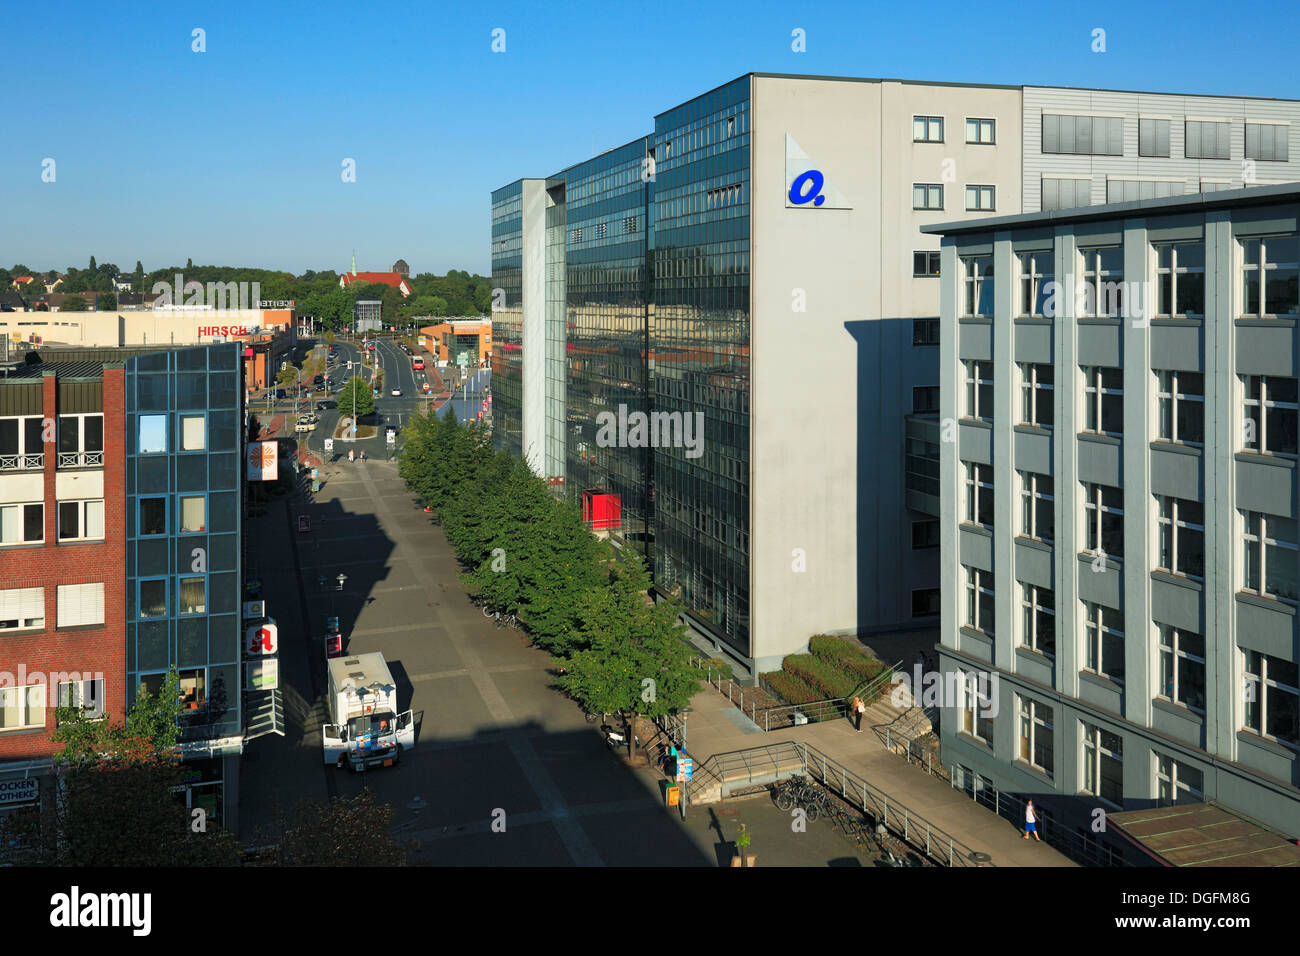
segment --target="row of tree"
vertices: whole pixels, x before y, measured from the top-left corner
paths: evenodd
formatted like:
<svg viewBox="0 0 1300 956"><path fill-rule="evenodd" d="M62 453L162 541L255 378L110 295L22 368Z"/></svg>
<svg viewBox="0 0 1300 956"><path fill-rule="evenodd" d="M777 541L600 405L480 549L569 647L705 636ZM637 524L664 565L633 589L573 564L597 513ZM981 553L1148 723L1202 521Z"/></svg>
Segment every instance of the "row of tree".
<svg viewBox="0 0 1300 956"><path fill-rule="evenodd" d="M493 450L486 430L475 422L463 427L452 415L416 415L405 428L399 470L410 489L439 516L447 537L465 569L463 579L474 598L493 608L518 615L535 644L553 654L558 686L588 711L657 717L686 705L699 683L686 662L691 652L678 619L684 609L675 601L654 602L649 596L650 578L639 556L629 549L617 550L592 536L573 503L559 501L519 457Z"/></svg>

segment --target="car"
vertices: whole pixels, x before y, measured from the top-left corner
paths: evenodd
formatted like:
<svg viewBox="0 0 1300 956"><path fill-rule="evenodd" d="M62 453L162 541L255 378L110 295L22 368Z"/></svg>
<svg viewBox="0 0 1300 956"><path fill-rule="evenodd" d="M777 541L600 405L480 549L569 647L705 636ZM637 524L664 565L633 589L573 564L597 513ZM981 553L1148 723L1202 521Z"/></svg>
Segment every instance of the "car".
<svg viewBox="0 0 1300 956"><path fill-rule="evenodd" d="M316 409L319 411L323 411L335 408L337 408L337 402L332 400L325 400L316 402Z"/></svg>
<svg viewBox="0 0 1300 956"><path fill-rule="evenodd" d="M385 436L396 436L398 432L398 427L391 425L385 427Z"/></svg>
<svg viewBox="0 0 1300 956"><path fill-rule="evenodd" d="M296 432L309 432L314 430L318 422L317 416L310 414L298 419L294 426Z"/></svg>
<svg viewBox="0 0 1300 956"><path fill-rule="evenodd" d="M402 393L400 387L394 387L391 391L391 395L395 397L400 397Z"/></svg>
<svg viewBox="0 0 1300 956"><path fill-rule="evenodd" d="M313 379L313 385L319 385L325 381L325 376L322 374L316 374Z"/></svg>

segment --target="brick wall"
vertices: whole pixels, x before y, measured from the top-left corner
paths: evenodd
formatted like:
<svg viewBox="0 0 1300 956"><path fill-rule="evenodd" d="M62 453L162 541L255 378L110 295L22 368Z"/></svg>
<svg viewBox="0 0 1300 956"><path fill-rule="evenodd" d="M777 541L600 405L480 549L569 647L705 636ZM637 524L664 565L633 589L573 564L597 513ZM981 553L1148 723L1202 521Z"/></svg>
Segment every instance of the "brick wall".
<svg viewBox="0 0 1300 956"><path fill-rule="evenodd" d="M22 666L28 673L81 672L93 676L103 673L107 715L116 723L124 717L126 696L125 567L125 417L124 370L104 369L104 538L103 542L59 544L56 487L57 444L51 442L44 447L45 543L39 546L6 548L0 554L0 580L5 588L45 587L45 630L0 634L0 669L16 679ZM104 582L104 625L57 630L58 585ZM0 760L49 756L59 748L49 738L55 726L55 690L47 689L46 728L0 733ZM49 374L43 380L43 415L57 421L57 379Z"/></svg>

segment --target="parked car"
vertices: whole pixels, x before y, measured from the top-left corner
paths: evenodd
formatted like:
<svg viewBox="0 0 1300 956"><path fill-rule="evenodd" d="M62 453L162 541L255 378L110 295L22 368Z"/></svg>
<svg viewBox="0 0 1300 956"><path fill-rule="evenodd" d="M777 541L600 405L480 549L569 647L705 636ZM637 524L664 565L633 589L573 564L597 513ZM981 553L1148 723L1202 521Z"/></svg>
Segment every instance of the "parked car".
<svg viewBox="0 0 1300 956"><path fill-rule="evenodd" d="M400 387L393 387L391 391L391 395L395 397L400 397L402 393Z"/></svg>
<svg viewBox="0 0 1300 956"><path fill-rule="evenodd" d="M337 408L337 402L333 400L318 401L316 405L317 410L322 411L330 409Z"/></svg>
<svg viewBox="0 0 1300 956"><path fill-rule="evenodd" d="M322 374L318 374L314 376L313 385L319 385L325 381L325 376Z"/></svg>
<svg viewBox="0 0 1300 956"><path fill-rule="evenodd" d="M296 432L309 432L314 430L318 422L317 417L313 414L309 414L298 419L294 426Z"/></svg>

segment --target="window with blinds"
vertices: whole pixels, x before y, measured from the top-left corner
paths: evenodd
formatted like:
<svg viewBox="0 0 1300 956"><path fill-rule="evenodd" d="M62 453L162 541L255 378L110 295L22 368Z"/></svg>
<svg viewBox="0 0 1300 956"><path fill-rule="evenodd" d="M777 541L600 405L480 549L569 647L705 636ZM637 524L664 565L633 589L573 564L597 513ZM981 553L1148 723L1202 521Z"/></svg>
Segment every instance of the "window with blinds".
<svg viewBox="0 0 1300 956"><path fill-rule="evenodd" d="M14 630L44 628L44 587L9 589L0 590L0 630Z"/></svg>
<svg viewBox="0 0 1300 956"><path fill-rule="evenodd" d="M194 533L206 531L206 499L202 496L182 496L180 500L180 533Z"/></svg>
<svg viewBox="0 0 1300 956"><path fill-rule="evenodd" d="M1091 179L1065 179L1044 177L1041 184L1042 196L1041 209L1045 211L1072 208L1091 205Z"/></svg>
<svg viewBox="0 0 1300 956"><path fill-rule="evenodd" d="M197 451L205 449L205 415L181 415L180 419L181 427L181 451Z"/></svg>
<svg viewBox="0 0 1300 956"><path fill-rule="evenodd" d="M1289 154L1288 143L1290 126L1284 125L1245 123L1245 158L1256 160L1286 162Z"/></svg>
<svg viewBox="0 0 1300 956"><path fill-rule="evenodd" d="M1123 119L1119 117L1102 117L1048 114L1044 113L1042 119L1041 153L1048 154L1123 155Z"/></svg>
<svg viewBox="0 0 1300 956"><path fill-rule="evenodd" d="M1185 124L1185 157L1203 159L1230 159L1229 140L1229 123L1225 121L1200 121L1188 120Z"/></svg>
<svg viewBox="0 0 1300 956"><path fill-rule="evenodd" d="M58 587L58 615L57 624L58 628L104 624L104 586L101 582L72 585L62 585Z"/></svg>
<svg viewBox="0 0 1300 956"><path fill-rule="evenodd" d="M1166 158L1170 156L1170 119L1147 119L1139 119L1139 157L1162 157Z"/></svg>
<svg viewBox="0 0 1300 956"><path fill-rule="evenodd" d="M1181 181L1144 181L1116 179L1107 178L1107 203L1125 202L1184 195L1185 183Z"/></svg>

